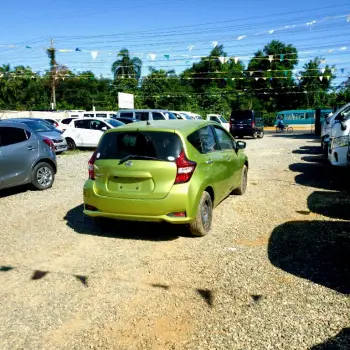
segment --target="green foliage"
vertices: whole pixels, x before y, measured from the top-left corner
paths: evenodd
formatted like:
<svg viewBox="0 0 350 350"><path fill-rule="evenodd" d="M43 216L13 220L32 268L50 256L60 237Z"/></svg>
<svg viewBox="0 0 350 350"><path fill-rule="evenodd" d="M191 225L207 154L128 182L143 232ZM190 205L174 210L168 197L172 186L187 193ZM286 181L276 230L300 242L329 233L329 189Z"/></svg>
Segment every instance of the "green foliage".
<svg viewBox="0 0 350 350"><path fill-rule="evenodd" d="M278 110L325 107L343 104L350 101L350 79L337 89L330 88L334 77L334 68L327 65L321 69L323 58L316 57L305 64L298 74L298 80L292 75L298 64L298 52L294 46L274 40L256 52L246 67L232 54L228 55L222 45L217 46L205 57L180 74L176 74L174 70L166 70L149 67L149 74L141 79L142 61L137 57L131 57L128 49L123 49L117 54L117 59L112 65L113 79L97 77L90 71L75 74L57 63L54 49L47 49L50 69L40 76L29 67L17 66L12 68L10 64L0 65L0 109L27 110L42 110L50 108L52 88L56 90L57 109L83 109L90 110L94 105L97 110L118 110L118 92L126 92L135 94L135 108L165 108L171 110L186 110L198 113L204 116L209 113L219 113L228 118L233 109L253 109L263 111L265 125L273 125L275 114ZM307 94L301 93L308 90Z"/></svg>

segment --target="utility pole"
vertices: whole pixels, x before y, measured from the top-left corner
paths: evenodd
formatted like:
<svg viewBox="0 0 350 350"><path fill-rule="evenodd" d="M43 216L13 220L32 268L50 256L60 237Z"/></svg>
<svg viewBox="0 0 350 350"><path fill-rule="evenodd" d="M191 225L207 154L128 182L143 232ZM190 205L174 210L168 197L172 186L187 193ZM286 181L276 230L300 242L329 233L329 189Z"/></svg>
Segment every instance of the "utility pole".
<svg viewBox="0 0 350 350"><path fill-rule="evenodd" d="M54 41L55 40L51 39L51 49L53 57L53 63L51 71L52 87L52 110L56 110L56 95L55 91L56 77L56 65L55 54Z"/></svg>

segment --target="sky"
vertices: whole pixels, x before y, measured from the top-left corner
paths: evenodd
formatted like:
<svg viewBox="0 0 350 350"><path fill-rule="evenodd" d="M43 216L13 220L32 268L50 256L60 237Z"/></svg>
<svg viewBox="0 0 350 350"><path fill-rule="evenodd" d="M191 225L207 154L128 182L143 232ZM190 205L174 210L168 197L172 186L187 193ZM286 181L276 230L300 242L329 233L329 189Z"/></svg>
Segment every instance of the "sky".
<svg viewBox="0 0 350 350"><path fill-rule="evenodd" d="M57 61L75 72L91 70L96 74L111 77L110 68L120 49L128 48L132 56L138 56L143 62L142 74L147 75L149 66L166 69L175 69L178 74L202 56L208 55L215 44L222 44L229 57L237 57L246 64L254 53L272 40L280 40L288 44L292 44L299 50L299 68L311 59L317 56L325 58L324 64L336 65L336 85L350 76L350 1L342 0L325 1L313 0L298 0L288 1L266 0L128 0L124 2L109 0L58 0L54 1L42 0L13 0L2 3L2 18L0 24L0 65L5 64L30 66L35 71L44 72L48 67L48 60L45 51L50 45L51 38L57 51Z"/></svg>

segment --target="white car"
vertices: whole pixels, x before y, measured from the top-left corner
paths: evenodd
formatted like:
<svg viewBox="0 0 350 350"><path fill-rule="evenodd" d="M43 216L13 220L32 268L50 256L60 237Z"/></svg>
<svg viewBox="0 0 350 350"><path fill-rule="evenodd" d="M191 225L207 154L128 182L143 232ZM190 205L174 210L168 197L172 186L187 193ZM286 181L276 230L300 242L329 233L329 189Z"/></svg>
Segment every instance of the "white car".
<svg viewBox="0 0 350 350"><path fill-rule="evenodd" d="M56 127L58 129L62 131L63 132L67 129L68 125L72 122L73 119L77 119L79 117L66 117L68 118L58 119L56 120L58 124Z"/></svg>
<svg viewBox="0 0 350 350"><path fill-rule="evenodd" d="M68 145L68 149L72 150L78 147L96 147L101 137L106 130L124 125L125 124L114 119L102 118L90 118L84 117L82 118L75 118L70 122L62 135L66 140Z"/></svg>
<svg viewBox="0 0 350 350"><path fill-rule="evenodd" d="M172 113L178 118L176 119L185 120L192 120L192 118L190 116L183 112L173 111L170 112Z"/></svg>
<svg viewBox="0 0 350 350"><path fill-rule="evenodd" d="M207 116L207 120L215 121L216 122L220 124L228 131L230 131L230 125L229 123L222 115L218 114L208 114Z"/></svg>

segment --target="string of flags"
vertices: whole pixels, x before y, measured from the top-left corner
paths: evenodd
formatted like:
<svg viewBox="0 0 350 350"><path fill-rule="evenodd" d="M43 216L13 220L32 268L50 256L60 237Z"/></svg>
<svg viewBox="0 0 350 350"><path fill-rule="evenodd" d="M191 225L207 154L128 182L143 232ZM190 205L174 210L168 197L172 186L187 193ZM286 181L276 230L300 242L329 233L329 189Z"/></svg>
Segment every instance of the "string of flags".
<svg viewBox="0 0 350 350"><path fill-rule="evenodd" d="M232 77L191 77L169 76L165 77L143 76L139 79L144 80L162 80L166 79L187 80L222 80L229 81L253 79L256 81L262 80L267 81L272 81L278 79L290 79L294 76L290 75L284 74L284 76L271 76L267 77L263 76L253 76L250 74L249 76L245 75L246 76ZM43 78L42 76L25 73L11 72L9 73L0 73L0 79L5 78L29 78L34 79ZM90 79L95 77L90 75L86 75L82 74L77 76L68 74L58 74L55 76L55 80L76 79ZM321 81L325 80L329 80L333 77L329 75L310 75L306 76L298 75L294 77L299 81L310 78L317 78ZM121 77L121 79L136 79L136 74L131 74L127 77ZM337 77L348 77L346 74ZM47 72L48 76L52 73ZM112 76L111 73L107 75Z"/></svg>

